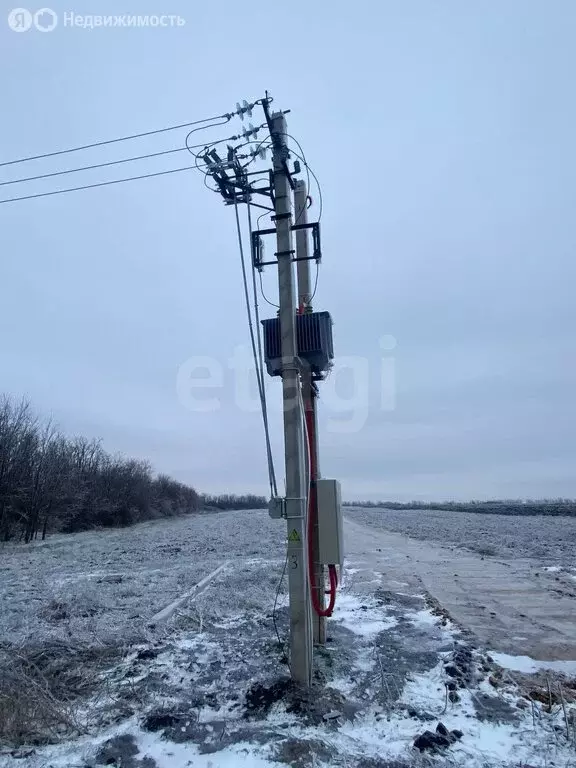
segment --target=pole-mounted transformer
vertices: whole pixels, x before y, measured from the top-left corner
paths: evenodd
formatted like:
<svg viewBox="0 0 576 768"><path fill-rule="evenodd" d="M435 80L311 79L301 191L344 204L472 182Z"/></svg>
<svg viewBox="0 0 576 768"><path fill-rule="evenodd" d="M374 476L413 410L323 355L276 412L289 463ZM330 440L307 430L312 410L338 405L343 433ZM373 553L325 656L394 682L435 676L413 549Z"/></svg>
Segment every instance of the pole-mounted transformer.
<svg viewBox="0 0 576 768"><path fill-rule="evenodd" d="M289 587L290 624L289 665L293 680L307 687L312 681L313 643L323 644L325 640L325 618L332 614L338 581L336 566L343 566L343 549L341 496L339 481L320 478L318 455L316 402L319 383L331 367L334 356L331 317L329 312L312 312L313 293L310 288L310 263L321 261L320 222L307 223L308 192L305 183L294 178L301 172L300 163L295 162L291 171L284 111L270 114L271 97L258 101L263 106L272 146L273 168L266 171L249 171L250 162L263 155L266 139L249 152L249 163L243 164L236 147L228 146L226 159L221 158L214 148L206 148L203 157L208 173L214 180L226 205L235 205L239 236L241 240L237 208L241 202L270 212L274 228L251 231L252 269L261 272L265 266L278 265L279 312L277 316L263 321L264 357L269 375L282 378L285 461L285 496L270 500L269 511L271 517L285 519L287 526L287 568ZM277 241L273 259L264 260L264 237L271 235ZM237 105L238 115L250 114L251 104ZM243 138L255 135L259 129L250 126ZM326 565L330 579L330 591L326 593L325 582ZM297 286L294 279L294 263L298 266ZM293 221L293 195L297 214ZM330 594L327 607L324 594ZM313 247L309 250L309 231ZM295 286L299 297L295 302ZM265 404L263 414L266 430Z"/></svg>
<svg viewBox="0 0 576 768"><path fill-rule="evenodd" d="M308 368L315 379L321 379L323 373L330 369L334 357L331 315L326 311L296 315L296 331L297 353L300 360ZM268 372L270 376L280 376L282 372L282 361L280 323L279 317L262 320L265 358Z"/></svg>

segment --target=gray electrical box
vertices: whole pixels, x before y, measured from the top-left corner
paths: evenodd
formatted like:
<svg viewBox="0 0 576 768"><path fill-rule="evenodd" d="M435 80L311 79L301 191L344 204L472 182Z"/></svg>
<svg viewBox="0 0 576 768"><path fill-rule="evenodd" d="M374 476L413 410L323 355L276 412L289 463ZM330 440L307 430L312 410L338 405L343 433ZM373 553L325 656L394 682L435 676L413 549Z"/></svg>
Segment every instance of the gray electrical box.
<svg viewBox="0 0 576 768"><path fill-rule="evenodd" d="M343 534L343 526L340 483L336 480L326 479L316 480L318 517L319 555L320 563L327 565L343 565L344 557Z"/></svg>
<svg viewBox="0 0 576 768"><path fill-rule="evenodd" d="M274 519L280 519L285 517L285 499L276 497L270 499L268 507L269 516Z"/></svg>

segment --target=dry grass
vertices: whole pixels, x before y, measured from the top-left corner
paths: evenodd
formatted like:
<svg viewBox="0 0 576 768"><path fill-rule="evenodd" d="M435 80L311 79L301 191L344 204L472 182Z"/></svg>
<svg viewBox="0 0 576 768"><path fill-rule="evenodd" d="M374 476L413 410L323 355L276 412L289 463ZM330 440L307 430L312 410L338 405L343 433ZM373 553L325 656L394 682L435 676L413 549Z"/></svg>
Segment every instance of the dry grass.
<svg viewBox="0 0 576 768"><path fill-rule="evenodd" d="M86 713L83 708L85 703L97 688L100 677L98 670L111 655L119 651L109 648L86 649L59 644L53 644L40 648L18 648L7 646L0 646L0 744L11 747L54 743L66 736L73 736L86 732Z"/></svg>

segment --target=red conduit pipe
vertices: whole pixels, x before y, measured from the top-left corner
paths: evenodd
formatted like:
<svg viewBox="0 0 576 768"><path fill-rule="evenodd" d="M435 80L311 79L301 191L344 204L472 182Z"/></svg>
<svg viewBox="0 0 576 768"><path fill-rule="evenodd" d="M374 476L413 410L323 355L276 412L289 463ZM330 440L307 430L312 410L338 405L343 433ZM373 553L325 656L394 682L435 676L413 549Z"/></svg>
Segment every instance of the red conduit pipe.
<svg viewBox="0 0 576 768"><path fill-rule="evenodd" d="M313 410L306 410L305 415L307 427L310 479L308 513L308 529L307 533L308 545L308 562L312 604L317 616L328 617L332 615L335 606L338 583L338 577L335 565L328 565L330 586L326 594L330 595L327 608L322 608L319 602L316 588L313 555L313 534L317 510L317 498L315 481L316 477L316 457L314 448L314 435L315 423Z"/></svg>

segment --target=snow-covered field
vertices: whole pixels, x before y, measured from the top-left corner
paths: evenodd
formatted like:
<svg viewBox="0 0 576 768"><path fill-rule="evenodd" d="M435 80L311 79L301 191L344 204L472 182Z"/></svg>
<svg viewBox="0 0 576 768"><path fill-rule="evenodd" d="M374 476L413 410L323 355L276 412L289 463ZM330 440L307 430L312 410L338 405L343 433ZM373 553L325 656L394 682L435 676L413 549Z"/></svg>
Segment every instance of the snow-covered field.
<svg viewBox="0 0 576 768"><path fill-rule="evenodd" d="M265 553L272 565L266 578L268 588L277 582L275 566L282 562L284 530L261 511L207 514L145 523L130 528L89 532L71 536L59 535L28 545L0 545L0 598L3 608L0 618L0 639L15 642L42 642L52 640L101 643L144 640L150 637L146 624L152 616L177 597L184 593L224 561L231 559L236 564L221 581L224 588L210 592L209 608L214 612L227 607L219 605L228 588L242 591L247 606L255 599L260 606L258 585L251 585L252 569L250 558Z"/></svg>
<svg viewBox="0 0 576 768"><path fill-rule="evenodd" d="M415 538L465 547L475 552L499 557L526 558L553 566L569 568L576 566L574 547L576 540L576 517L557 516L519 516L472 513L441 510L395 510L383 508L348 508L347 513L351 518L376 527L405 534Z"/></svg>
<svg viewBox="0 0 576 768"><path fill-rule="evenodd" d="M209 768L245 766L342 766L346 768L397 768L430 765L514 767L576 766L572 713L576 689L570 666L543 669L530 659L489 656L456 628L441 607L425 595L390 587L384 574L363 562L348 562L326 648L316 654L315 683L308 694L290 685L283 646L287 633L286 584L280 591L276 621L281 643L277 639L272 616L277 586L284 564L284 524L270 520L264 510L201 515L146 524L127 529L56 537L28 546L6 546L0 549L0 641L5 673L24 674L22 690L35 691L49 714L37 723L35 742L25 737L17 748L5 742L0 749L0 765L28 768L84 768L105 764L125 768ZM226 566L166 620L150 625L152 617L226 562ZM54 671L65 678L72 694L61 684L45 690ZM5 681L0 681L0 718L6 718ZM46 714L39 707L26 710L31 718ZM32 656L35 665L21 663Z"/></svg>

